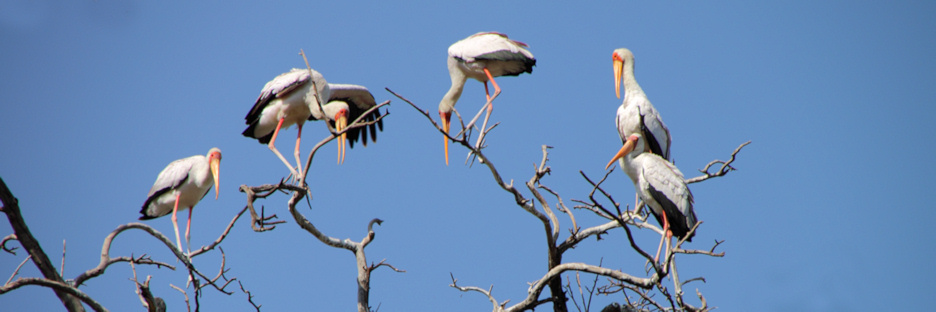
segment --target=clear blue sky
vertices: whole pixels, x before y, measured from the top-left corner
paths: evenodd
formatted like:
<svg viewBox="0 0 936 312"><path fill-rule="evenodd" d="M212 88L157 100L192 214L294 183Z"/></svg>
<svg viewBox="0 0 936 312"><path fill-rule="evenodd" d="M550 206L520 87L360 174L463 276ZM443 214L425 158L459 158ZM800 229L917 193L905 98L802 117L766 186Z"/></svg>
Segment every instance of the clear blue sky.
<svg viewBox="0 0 936 312"><path fill-rule="evenodd" d="M276 182L288 172L267 148L241 135L243 120L264 83L291 68L305 66L297 52L304 48L312 66L332 82L366 85L379 101L393 100L377 145L350 150L344 165L336 166L334 143L322 150L312 167L313 208L301 210L330 236L360 240L371 217L386 220L367 250L370 262L385 259L407 273L380 269L373 274L371 304L383 311L488 311L491 303L478 293L462 293L447 286L452 272L463 285L493 286L497 300L521 301L528 283L545 274L545 241L540 222L513 204L511 196L497 188L486 169L461 165L465 150L455 147L451 166L444 166L440 135L414 110L382 89L386 86L433 112L450 83L445 64L447 46L478 31L500 31L529 44L538 61L532 75L498 79L503 90L491 119L502 123L489 138L488 154L507 180L528 181L543 144L554 146L550 157L553 174L542 180L566 200L587 198L588 185L578 174L579 169L596 178L620 144L612 119L621 101L614 96L610 54L614 48L629 47L637 57L636 77L672 131L674 160L689 177L712 159L725 159L738 144L752 139L729 176L692 185L698 217L705 222L690 247L707 248L714 239L722 240L727 257L684 256L679 259L681 277L706 276L707 283L690 283L688 293L698 288L719 311L924 310L935 273L933 175L936 80L936 2L801 1L770 4L749 1L646 3L596 1L556 4L529 1L396 3L381 1L232 3L225 1L158 3L131 1L0 1L0 134L0 175L18 198L28 224L56 265L61 261L62 239L67 240L66 278L97 265L102 239L118 225L133 222L158 172L171 161L219 147L223 152L220 199L206 198L194 211L192 243L198 245L213 241L246 200L237 187ZM267 233L254 233L243 218L223 244L231 277L238 277L267 311L350 311L355 305L354 258L349 252L325 246L290 221ZM566 254L566 261L600 262L636 275L643 262L627 245L619 228L600 243L590 239ZM114 265L81 288L113 311L140 310L127 265ZM5 311L62 309L49 289L31 286L0 296ZM167 286L185 284L185 273L146 267L139 274L153 275L153 291L175 311L184 309L181 294ZM168 251L140 231L120 235L111 255L147 254L174 263ZM208 289L201 301L206 310L250 310L244 294L226 296ZM457 109L474 112L484 101L482 84L469 80ZM615 172L605 186L626 204L633 198L633 186L623 173ZM327 134L321 123L307 126L303 154ZM0 275L4 281L25 255L0 254ZM285 195L263 201L268 211L287 217ZM216 252L194 260L206 272L215 272L221 256ZM168 235L173 231L169 217L147 222ZM645 232L640 238L651 250L658 237ZM578 210L579 225L600 222ZM290 153L292 139L283 139L279 149ZM31 263L19 275L39 276ZM595 298L599 307L621 296ZM561 217L564 238L571 223ZM4 220L0 236L12 232ZM294 127L283 138L296 136Z"/></svg>

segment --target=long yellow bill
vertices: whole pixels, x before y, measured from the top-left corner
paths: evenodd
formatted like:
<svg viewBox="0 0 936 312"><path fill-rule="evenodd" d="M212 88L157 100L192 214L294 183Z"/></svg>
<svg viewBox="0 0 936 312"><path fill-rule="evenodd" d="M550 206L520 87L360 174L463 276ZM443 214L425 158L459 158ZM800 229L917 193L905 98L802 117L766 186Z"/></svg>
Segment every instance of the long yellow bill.
<svg viewBox="0 0 936 312"><path fill-rule="evenodd" d="M219 169L221 156L219 151L217 154L212 154L210 158L209 164L213 179L214 179L214 185L216 193L216 201L219 196Z"/></svg>
<svg viewBox="0 0 936 312"><path fill-rule="evenodd" d="M636 142L635 140L628 139L623 146L617 153L609 162L606 166L606 170L617 160L625 156L630 153L634 149Z"/></svg>
<svg viewBox="0 0 936 312"><path fill-rule="evenodd" d="M339 165L343 163L345 154L346 147L347 133L342 133L338 140L338 163ZM339 112L338 117L336 123L336 130L340 132L346 128L347 128L347 113L343 112Z"/></svg>
<svg viewBox="0 0 936 312"><path fill-rule="evenodd" d="M619 58L617 54L613 54L613 66L614 70L615 88L617 98L620 98L620 90L621 80L623 69L623 59Z"/></svg>
<svg viewBox="0 0 936 312"><path fill-rule="evenodd" d="M449 133L450 125L450 121L451 113L446 113L440 112L442 124L443 129L446 134ZM444 141L445 161L447 166L449 164L448 159L449 150L448 146L449 144L449 140L447 136L444 136Z"/></svg>

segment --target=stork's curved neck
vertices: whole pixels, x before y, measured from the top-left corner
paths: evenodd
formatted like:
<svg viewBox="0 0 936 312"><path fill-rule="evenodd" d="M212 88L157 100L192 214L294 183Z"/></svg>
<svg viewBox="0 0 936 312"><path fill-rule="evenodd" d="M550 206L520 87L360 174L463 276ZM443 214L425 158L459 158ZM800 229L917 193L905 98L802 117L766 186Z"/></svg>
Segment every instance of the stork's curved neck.
<svg viewBox="0 0 936 312"><path fill-rule="evenodd" d="M453 110L454 106L460 97L468 77L464 73L458 66L458 60L452 57L448 57L448 68L451 79L451 86L440 102L439 107L439 112L450 112Z"/></svg>
<svg viewBox="0 0 936 312"><path fill-rule="evenodd" d="M629 153L619 159L619 164L621 168L631 179L636 185L637 179L639 175L639 170L643 167L645 159L642 154L645 148L645 144L642 139L641 139L634 143L634 149Z"/></svg>
<svg viewBox="0 0 936 312"><path fill-rule="evenodd" d="M635 78L634 69L634 59L627 59L624 63L622 78L625 92L625 96L624 103L628 103L628 99L639 97L646 97L646 96L637 82Z"/></svg>

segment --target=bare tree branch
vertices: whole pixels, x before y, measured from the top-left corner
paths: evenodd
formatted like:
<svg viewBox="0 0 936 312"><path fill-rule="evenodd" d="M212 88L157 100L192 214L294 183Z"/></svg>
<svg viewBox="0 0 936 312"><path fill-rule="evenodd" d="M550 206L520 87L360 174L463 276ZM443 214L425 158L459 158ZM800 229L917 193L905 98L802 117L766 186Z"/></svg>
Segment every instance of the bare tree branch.
<svg viewBox="0 0 936 312"><path fill-rule="evenodd" d="M28 255L16 268L13 272L10 277L4 284L9 284L18 273L22 266L26 264L25 263L31 259L31 255Z"/></svg>
<svg viewBox="0 0 936 312"><path fill-rule="evenodd" d="M493 284L489 290L485 290L477 287L471 286L457 286L457 280L451 272L450 275L452 282L449 286L457 289L463 292L468 292L473 291L478 292L486 296L492 304L494 312L500 312L504 311L504 304L498 303L496 299L492 296L491 292L493 288Z"/></svg>
<svg viewBox="0 0 936 312"><path fill-rule="evenodd" d="M387 116L389 115L389 111L388 111L371 121L363 121L363 119L371 113L378 110L382 107L390 104L389 99L367 110L345 128L341 131L337 131L327 122L324 123L332 134L321 141L314 147L307 158L305 165L306 170L302 174L299 185L306 185L305 181L308 175L308 170L317 151L320 148L325 144L335 139L340 138L340 135L352 129L368 126L378 123Z"/></svg>
<svg viewBox="0 0 936 312"><path fill-rule="evenodd" d="M238 281L239 286L243 293L245 293L248 297L248 302L254 307L257 312L260 312L260 307L263 305L260 305L256 304L253 300L253 296L250 291L249 291L245 289L240 281Z"/></svg>
<svg viewBox="0 0 936 312"><path fill-rule="evenodd" d="M580 229L577 224L575 217L571 209L570 209L564 204L560 195L548 187L544 185L539 185L538 187L545 190L551 194L556 197L558 209L562 212L568 214L573 227L570 230L570 234L575 235ZM559 227L557 221L555 228ZM558 239L558 234L555 238Z"/></svg>
<svg viewBox="0 0 936 312"><path fill-rule="evenodd" d="M194 251L189 254L190 257L194 257L208 251L213 249L221 243L227 236L237 220L240 218L247 209L247 206L234 216L225 229L215 241L208 245Z"/></svg>
<svg viewBox="0 0 936 312"><path fill-rule="evenodd" d="M555 246L554 242L558 240L559 230L559 223L558 219L552 210L549 204L545 199L538 191L534 185L539 185L542 177L550 173L551 169L545 165L548 158L548 152L549 146L543 145L542 147L543 157L538 168L534 168L535 172L534 176L526 184L528 188L534 196L541 204L541 205L548 216L550 221L551 232L550 246Z"/></svg>
<svg viewBox="0 0 936 312"><path fill-rule="evenodd" d="M0 287L0 294L4 294L21 287L28 285L36 285L51 288L58 292L62 292L74 297L79 300L78 305L82 302L86 304L96 311L108 311L108 309L104 308L101 304L80 290L63 282L50 280L46 278L20 278L10 283L8 283Z"/></svg>
<svg viewBox="0 0 936 312"><path fill-rule="evenodd" d="M0 179L0 201L3 205L2 213L5 213L13 229L17 239L30 255L33 262L45 278L51 283L65 284L63 278L56 271L50 260L41 247L39 243L31 233L20 211L17 200L2 179ZM51 287L68 311L76 312L85 310L78 298L71 291L65 290L59 287Z"/></svg>
<svg viewBox="0 0 936 312"><path fill-rule="evenodd" d="M277 218L276 213L270 216L266 216L262 214L257 214L253 204L258 198L265 198L280 190L286 189L296 191L303 191L303 189L299 187L291 185L287 185L282 179L277 185L273 185L269 184L256 187L250 187L246 185L241 185L238 191L245 193L247 196L247 203L246 207L249 208L251 215L251 227L256 232L262 232L275 229L276 224L286 223L282 220L269 222L272 219Z"/></svg>
<svg viewBox="0 0 936 312"><path fill-rule="evenodd" d="M386 259L382 259L379 263L374 264L372 263L368 268L369 271L373 271L379 267L383 266L387 267L396 272L403 273L407 272L406 271L406 270L399 269L388 263L386 263Z"/></svg>
<svg viewBox="0 0 936 312"><path fill-rule="evenodd" d="M63 244L62 255L60 270L60 276L64 276L65 265L66 249L66 242L67 241L63 240Z"/></svg>
<svg viewBox="0 0 936 312"><path fill-rule="evenodd" d="M526 299L519 303L503 310L507 312L516 311L521 311L533 309L541 292L545 286L547 282L567 271L580 271L608 277L626 283L643 288L652 288L655 283L660 279L659 275L655 275L649 278L638 278L627 274L620 271L582 263L563 263L549 270L545 276L533 283L528 291L528 295Z"/></svg>
<svg viewBox="0 0 936 312"><path fill-rule="evenodd" d="M101 259L97 267L90 269L75 278L74 283L75 287L78 287L88 279L101 275L109 265L119 262L128 262L132 261L139 264L147 264L167 267L174 270L174 267L165 263L151 260L143 257L136 259L128 257L123 257L111 258L109 255L109 249L115 237L124 231L132 229L140 229L154 237L168 247L190 272L209 282L215 289L223 293L230 295L232 292L225 290L223 286L216 285L212 279L207 277L195 268L189 257L182 253L182 251L173 244L170 239L158 231L147 225L135 222L126 224L120 225L106 237L102 248Z"/></svg>
<svg viewBox="0 0 936 312"><path fill-rule="evenodd" d="M107 267L113 263L122 262L134 262L142 264L151 264L159 266L164 266L174 270L173 266L165 263L153 261L145 261L142 255L140 259L135 259L128 257L124 257L110 258L109 253L110 247L117 235L126 230L137 228L143 230L153 236L162 241L180 259L186 258L169 239L151 227L141 223L130 223L121 225L111 232L105 239L102 247L100 263L96 267L88 270L76 277L73 283L75 287L79 287L87 280L103 274ZM183 260L184 264L188 260Z"/></svg>
<svg viewBox="0 0 936 312"><path fill-rule="evenodd" d="M136 273L134 262L131 260L130 265L133 275L132 281L133 281L136 287L136 292L141 301L141 302L148 312L166 312L166 306L164 300L161 298L153 296L152 292L150 291L149 284L151 277L149 275L144 283L140 283L137 278L137 271Z"/></svg>
<svg viewBox="0 0 936 312"><path fill-rule="evenodd" d="M377 218L373 219L368 223L366 236L358 242L347 239L341 240L324 234L312 223L296 209L296 205L307 195L311 195L311 191L305 181L309 170L307 169L302 174L299 185L291 185L281 182L275 185L270 184L253 187L242 185L239 189L247 195L247 207L251 209L255 224L257 219L263 220L263 217L256 217L252 209L256 198L264 198L277 191L287 191L292 194L287 202L287 209L299 227L308 232L325 245L350 251L355 255L358 272L357 278L358 286L358 312L364 312L370 311L369 300L370 281L371 271L381 266L386 266L397 272L405 272L394 267L383 260L377 264L368 265L366 260L365 247L373 241L376 235L373 229L374 224L380 225L383 221ZM389 113L385 113L373 121L363 122L361 117L357 119L345 129L340 132L333 132L315 145L308 155L305 168L309 168L315 155L320 148L349 129L370 125L380 120ZM389 104L389 100L367 111L371 112L382 106ZM261 230L270 230L274 227L263 228L261 223Z"/></svg>
<svg viewBox="0 0 936 312"><path fill-rule="evenodd" d="M670 304L672 310L683 309L694 311L699 309L683 302L681 286L676 270L675 253L722 256L723 252L716 255L714 246L711 251L687 250L680 248L686 238L680 239L672 249L668 247L662 263L658 263L636 243L631 227L651 230L662 235L663 230L647 222L648 213L643 212L644 203L637 201L633 210L626 209L622 211L620 204L600 186L614 169L607 171L597 184L580 171L582 175L593 187L589 195L590 202L573 200L584 205L573 208L585 208L610 221L584 229L580 228L572 211L566 207L558 193L540 183L541 178L551 171L546 165L549 147L543 145L543 157L539 165L534 168L534 175L525 185L543 208L543 214L534 207L534 201L525 197L513 186L513 182L505 183L492 162L483 153L485 136L490 129L486 129L487 117L475 144L468 143L471 130L481 111L457 136L450 136L435 122L427 110L423 110L407 99L387 88L390 93L407 103L427 118L432 125L448 139L469 149L469 159L475 155L489 169L496 183L504 190L512 194L517 205L543 222L547 237L549 260L549 272L539 280L533 283L525 300L509 308L497 302L491 291L469 286L458 286L453 276L451 286L462 291L477 291L487 296L494 306L494 311L511 311L530 310L543 303L553 302L554 311L566 311L565 296L560 278L562 273L570 270L595 274L605 276L621 282L618 291L631 290L637 292L644 300L636 305L629 303L629 306L643 307L651 304L661 310L667 310L651 299L650 290L656 288ZM617 270L608 269L583 263L561 263L562 254L588 237L601 235L616 227L624 228L631 248L643 256L652 265L653 273L649 278L638 278ZM572 223L569 237L557 245L560 224L548 201L538 192L541 188L556 197L558 209L568 214ZM735 169L730 166L737 154L748 142L736 148L729 161L715 161L706 166L702 177L687 180L688 183L700 182L713 177L722 176ZM660 281L671 273L676 284L676 302ZM548 283L554 294L548 300L538 300L539 294ZM614 207L606 208L594 195L599 191ZM577 279L584 307L587 311L591 307L586 304L578 274ZM716 164L722 165L718 172L708 172ZM696 223L689 233L693 233L701 223ZM593 294L598 284L588 291Z"/></svg>
<svg viewBox="0 0 936 312"><path fill-rule="evenodd" d="M703 175L695 178L687 179L686 182L688 184L699 182L706 180L710 178L724 176L729 172L735 170L737 170L730 165L736 160L736 155L740 152L742 148L751 143L751 141L748 141L738 146L732 153L730 158L728 161L714 160L706 165L703 170L699 170ZM721 166L716 173L709 173L710 168L716 164L721 164Z"/></svg>
<svg viewBox="0 0 936 312"><path fill-rule="evenodd" d="M17 240L15 232L14 234L10 234L3 238L0 242L0 249L9 253L13 255L16 255L15 250L19 248L18 247L14 247L10 248L6 246L6 243L12 240Z"/></svg>
<svg viewBox="0 0 936 312"><path fill-rule="evenodd" d="M185 303L186 303L187 311L191 312L191 306L187 292L181 288L172 284L170 284L170 286L183 294Z"/></svg>

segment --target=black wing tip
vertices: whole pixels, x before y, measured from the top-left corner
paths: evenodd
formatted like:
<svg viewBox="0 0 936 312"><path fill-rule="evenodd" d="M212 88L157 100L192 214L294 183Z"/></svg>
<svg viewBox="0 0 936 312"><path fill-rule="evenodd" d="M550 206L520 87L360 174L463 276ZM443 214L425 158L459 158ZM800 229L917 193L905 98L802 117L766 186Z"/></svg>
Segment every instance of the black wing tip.
<svg viewBox="0 0 936 312"><path fill-rule="evenodd" d="M536 59L527 59L529 60L525 62L526 68L527 66L526 73L532 73L533 71L533 67L536 66Z"/></svg>
<svg viewBox="0 0 936 312"><path fill-rule="evenodd" d="M371 122L377 119L377 123L362 127L353 129L348 131L348 147L353 148L355 143L360 140L365 147L368 145L368 136L370 137L370 141L375 143L377 140L377 131L383 131L383 120L377 118L383 117L379 110L375 110L362 119L363 122Z"/></svg>
<svg viewBox="0 0 936 312"><path fill-rule="evenodd" d="M260 137L256 137L255 134L255 129L257 125L257 123L251 123L253 124L249 124L248 128L243 131L242 135L246 137L256 139L262 144L267 144L271 141L273 134L272 132L264 136Z"/></svg>
<svg viewBox="0 0 936 312"><path fill-rule="evenodd" d="M141 212L139 213L143 215L138 218L138 220L148 220L157 218L160 216L151 216L146 213L147 209L150 204L152 200L152 197L147 199L140 211Z"/></svg>

